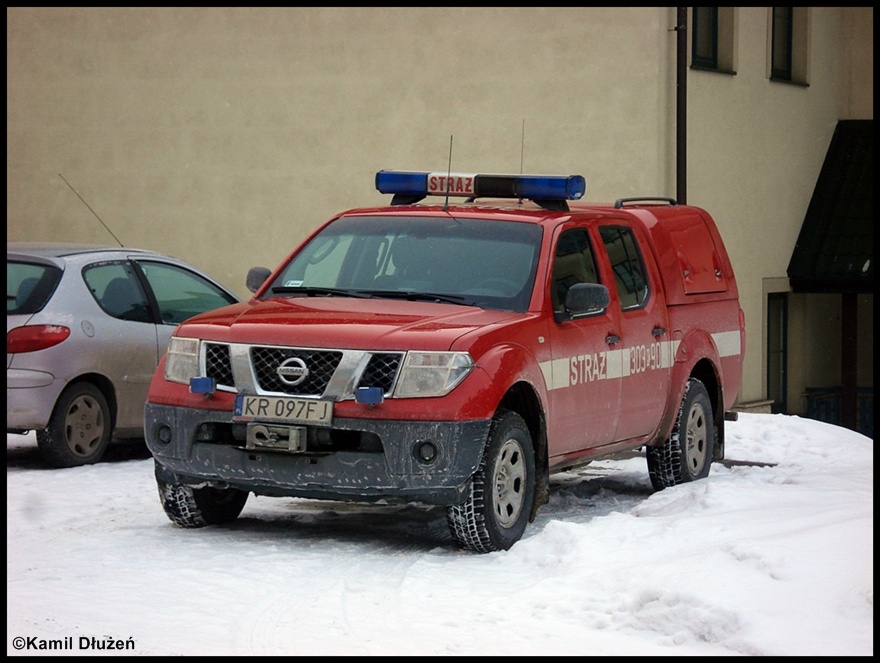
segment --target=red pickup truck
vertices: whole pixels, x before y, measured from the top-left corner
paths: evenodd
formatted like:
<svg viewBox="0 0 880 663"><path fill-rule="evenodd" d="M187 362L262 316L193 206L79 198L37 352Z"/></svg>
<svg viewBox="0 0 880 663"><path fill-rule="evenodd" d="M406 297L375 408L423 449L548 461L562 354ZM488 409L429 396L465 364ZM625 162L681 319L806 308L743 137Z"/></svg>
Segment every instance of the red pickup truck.
<svg viewBox="0 0 880 663"><path fill-rule="evenodd" d="M168 517L183 528L219 524L237 519L249 494L347 501L415 502L445 506L450 534L459 547L481 553L510 549L548 499L550 475L617 452L643 448L652 485L658 490L706 477L712 462L723 458L725 424L741 383L745 324L732 267L713 219L706 211L665 198L621 199L612 204L582 204L586 181L581 176L501 175L381 171L375 177L379 192L393 195L389 206L345 211L320 226L275 269L253 268L247 276L252 299L196 316L178 327L152 381L145 409L145 437L154 459L160 498Z"/></svg>

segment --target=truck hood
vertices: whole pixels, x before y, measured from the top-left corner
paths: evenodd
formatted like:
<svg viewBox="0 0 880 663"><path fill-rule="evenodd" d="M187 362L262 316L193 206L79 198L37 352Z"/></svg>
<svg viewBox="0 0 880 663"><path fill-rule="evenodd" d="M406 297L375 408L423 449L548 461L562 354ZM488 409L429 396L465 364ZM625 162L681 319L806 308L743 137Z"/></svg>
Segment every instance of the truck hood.
<svg viewBox="0 0 880 663"><path fill-rule="evenodd" d="M450 304L386 299L364 299L337 297L298 297L255 300L229 306L197 316L182 324L177 332L178 336L195 337L222 342L310 347L391 350L448 350L457 339L478 328L482 330L521 319L527 314Z"/></svg>

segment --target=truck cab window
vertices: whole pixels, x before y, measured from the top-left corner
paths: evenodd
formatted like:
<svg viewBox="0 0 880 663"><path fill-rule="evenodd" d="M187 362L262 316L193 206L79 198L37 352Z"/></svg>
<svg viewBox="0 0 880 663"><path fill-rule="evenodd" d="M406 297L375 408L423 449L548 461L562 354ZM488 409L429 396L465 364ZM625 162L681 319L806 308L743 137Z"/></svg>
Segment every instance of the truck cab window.
<svg viewBox="0 0 880 663"><path fill-rule="evenodd" d="M598 283L594 261L587 231L581 227L562 232L556 247L554 261L551 295L554 312L564 312L565 302L566 295L571 286L577 283Z"/></svg>
<svg viewBox="0 0 880 663"><path fill-rule="evenodd" d="M646 303L648 296L648 290L644 264L638 250L636 241L630 228L617 226L602 226L600 231L614 274L618 295L623 309L639 308Z"/></svg>

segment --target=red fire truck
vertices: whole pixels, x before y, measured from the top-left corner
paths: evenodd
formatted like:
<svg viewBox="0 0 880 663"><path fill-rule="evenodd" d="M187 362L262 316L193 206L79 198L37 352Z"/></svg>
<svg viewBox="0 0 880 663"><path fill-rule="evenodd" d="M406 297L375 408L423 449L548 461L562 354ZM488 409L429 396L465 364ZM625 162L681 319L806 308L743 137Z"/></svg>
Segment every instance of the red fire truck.
<svg viewBox="0 0 880 663"><path fill-rule="evenodd" d="M712 462L724 458L724 425L741 384L745 324L731 263L713 219L706 211L665 198L621 199L611 204L586 204L584 177L379 171L376 189L392 196L389 206L343 211L319 227L274 270L254 267L247 276L252 299L196 316L178 327L152 381L145 412L145 436L155 464L161 502L171 521L185 528L232 522L241 512L249 494L360 502L414 502L445 507L451 538L462 548L481 553L508 549L519 540L549 494L550 475L621 451L643 449L655 490L707 477Z"/></svg>

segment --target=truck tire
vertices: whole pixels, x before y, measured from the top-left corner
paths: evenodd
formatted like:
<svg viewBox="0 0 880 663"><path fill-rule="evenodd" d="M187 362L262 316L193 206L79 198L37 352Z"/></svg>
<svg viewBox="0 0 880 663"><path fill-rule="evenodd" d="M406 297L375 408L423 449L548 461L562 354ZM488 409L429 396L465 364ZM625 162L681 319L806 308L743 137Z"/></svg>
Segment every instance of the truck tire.
<svg viewBox="0 0 880 663"><path fill-rule="evenodd" d="M87 382L80 382L69 385L59 397L46 428L36 432L37 445L42 458L46 464L59 468L72 467L96 463L102 458L110 441L112 430L110 409L105 396L96 386Z"/></svg>
<svg viewBox="0 0 880 663"><path fill-rule="evenodd" d="M466 500L461 504L447 507L447 523L454 540L459 547L478 553L486 553L508 549L521 538L529 520L535 493L535 457L531 436L523 419L515 412L501 411L494 417L481 464L472 478Z"/></svg>
<svg viewBox="0 0 880 663"><path fill-rule="evenodd" d="M650 479L655 491L704 478L708 476L714 452L715 442L715 430L712 406L706 389L702 382L696 379L690 379L686 386L675 424L668 439L659 445L646 447L646 456Z"/></svg>
<svg viewBox="0 0 880 663"><path fill-rule="evenodd" d="M158 488L164 511L173 523L183 528L198 528L232 522L239 516L250 493L233 488L221 489L206 486L198 488L182 484L166 483L157 477Z"/></svg>

